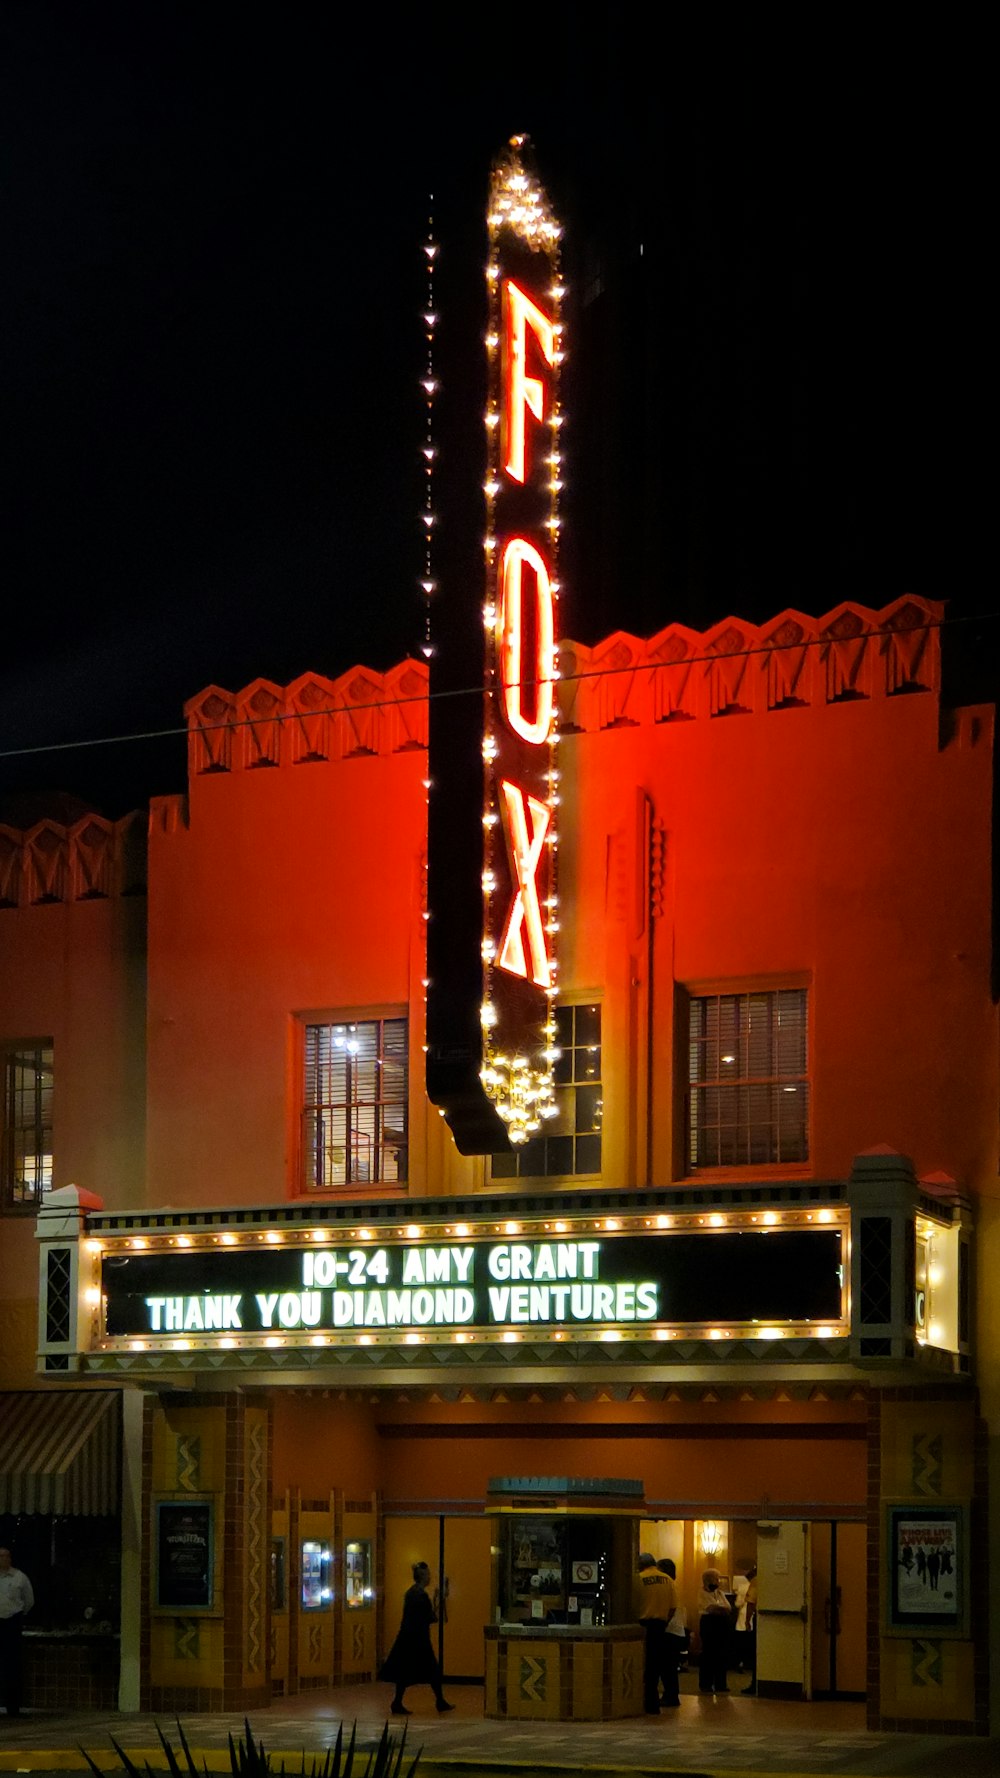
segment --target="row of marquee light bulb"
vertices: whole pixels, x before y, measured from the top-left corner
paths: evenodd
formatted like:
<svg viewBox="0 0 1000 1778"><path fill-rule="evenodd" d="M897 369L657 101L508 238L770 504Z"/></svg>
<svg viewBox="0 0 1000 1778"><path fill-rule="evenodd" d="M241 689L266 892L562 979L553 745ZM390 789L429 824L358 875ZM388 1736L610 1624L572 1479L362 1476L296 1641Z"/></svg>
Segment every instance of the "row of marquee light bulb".
<svg viewBox="0 0 1000 1778"><path fill-rule="evenodd" d="M347 1229L317 1227L283 1230L244 1231L240 1236L228 1230L198 1234L114 1235L87 1238L86 1249L94 1257L164 1245L203 1249L218 1245L248 1248L254 1244L275 1245L317 1243L329 1246L352 1242L472 1240L521 1235L534 1239L553 1234L575 1237L592 1232L617 1233L660 1231L737 1231L751 1227L760 1232L811 1224L848 1226L848 1211L822 1206L815 1210L784 1210L662 1213L652 1215L544 1220L507 1220L495 1223L411 1224L380 1228L363 1226Z"/></svg>
<svg viewBox="0 0 1000 1778"><path fill-rule="evenodd" d="M817 1326L810 1323L765 1327L749 1323L745 1328L700 1326L670 1327L660 1325L648 1330L614 1328L581 1323L577 1330L535 1328L520 1332L509 1329L499 1330L452 1331L444 1329L423 1333L409 1331L396 1334L300 1334L206 1337L201 1339L176 1336L144 1339L112 1337L98 1341L100 1350L159 1351L260 1349L383 1345L391 1347L449 1343L463 1345L563 1343L582 1340L606 1344L643 1342L760 1340L770 1343L799 1338L826 1340L846 1337L846 1323Z"/></svg>
<svg viewBox="0 0 1000 1778"><path fill-rule="evenodd" d="M534 1058L494 1051L489 1037L498 1019L487 987L480 1011L486 1050L481 1078L505 1124L511 1144L522 1145L541 1128L542 1121L557 1116L552 1067L562 1054L554 1042L557 1030L551 1007L539 1033L539 1048ZM553 305L554 383L548 421L552 440L545 460L549 471L550 512L546 520L553 563L557 562L560 525L559 495L563 488L560 434L564 421L558 398L558 371L563 361L561 305L567 291L555 262L549 293ZM542 199L523 174L511 174L512 195L501 191L489 219L491 243L495 245L497 230L506 222L517 228L535 244L540 236L553 249L559 234L558 226L539 215ZM554 718L549 734L548 805L552 812L544 843L550 850L549 893L544 899L545 929L550 939L560 930L554 860L558 837L555 812L559 805L559 773L554 760L559 733ZM491 569L496 559L495 505L502 488L499 460L500 412L492 394L485 418L488 448L488 472L484 486L487 508L484 554ZM490 357L491 391L497 384L497 355L500 350L500 265L491 253L486 270L491 320L485 343ZM489 934L491 902L496 883L492 851L500 816L490 807L483 814L486 844L482 882L485 931ZM488 636L497 637L498 613L494 597L487 595L482 613ZM484 762L489 769L500 752L494 730L488 726L483 743ZM550 1002L557 997L558 960L553 949L549 954L550 983L545 991ZM496 943L489 935L483 939L482 956L487 972L495 961ZM560 586L557 571L548 580L553 600L558 605ZM553 658L550 669L553 683L559 678L557 659ZM496 703L490 699L487 709L495 720Z"/></svg>
<svg viewBox="0 0 1000 1778"><path fill-rule="evenodd" d="M581 1323L575 1330L534 1327L520 1332L507 1328L500 1330L453 1331L443 1328L421 1333L411 1331L379 1334L353 1333L257 1335L194 1338L165 1336L140 1339L122 1336L101 1339L100 1350L216 1350L350 1346L443 1344L474 1345L587 1341L605 1344L684 1341L744 1341L748 1339L770 1342L800 1339L828 1340L847 1336L846 1321L821 1326L807 1322L762 1327L756 1322L722 1328L698 1324L625 1329ZM95 1305L101 1301L99 1292L93 1300Z"/></svg>

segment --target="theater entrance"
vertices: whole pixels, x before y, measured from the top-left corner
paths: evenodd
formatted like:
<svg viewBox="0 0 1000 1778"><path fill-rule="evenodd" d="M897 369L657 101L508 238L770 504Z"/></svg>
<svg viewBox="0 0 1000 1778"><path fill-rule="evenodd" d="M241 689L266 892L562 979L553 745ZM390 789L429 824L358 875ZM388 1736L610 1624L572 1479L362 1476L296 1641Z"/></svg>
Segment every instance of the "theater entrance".
<svg viewBox="0 0 1000 1778"><path fill-rule="evenodd" d="M732 1609L729 1661L730 1691L755 1688L760 1697L862 1701L866 1694L866 1526L859 1520L707 1520L645 1520L640 1526L640 1543L658 1558L670 1557L674 1563L689 1634L691 1685L697 1689L699 1592L703 1572L716 1568ZM758 1592L756 1626L744 1603L747 1577L755 1567Z"/></svg>

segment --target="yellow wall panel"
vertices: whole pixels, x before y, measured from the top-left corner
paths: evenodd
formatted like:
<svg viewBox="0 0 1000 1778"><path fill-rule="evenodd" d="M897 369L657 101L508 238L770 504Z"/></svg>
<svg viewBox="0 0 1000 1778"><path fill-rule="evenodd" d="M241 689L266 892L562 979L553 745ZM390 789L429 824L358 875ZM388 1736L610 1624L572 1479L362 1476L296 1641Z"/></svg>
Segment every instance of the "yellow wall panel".
<svg viewBox="0 0 1000 1778"><path fill-rule="evenodd" d="M611 1715L616 1718L635 1716L641 1711L642 1701L644 1643L638 1639L634 1642L615 1642L612 1646L611 1673Z"/></svg>
<svg viewBox="0 0 1000 1778"><path fill-rule="evenodd" d="M604 1646L600 1643L581 1643L573 1649L572 1708L574 1720L599 1720L602 1715L602 1690Z"/></svg>
<svg viewBox="0 0 1000 1778"><path fill-rule="evenodd" d="M150 1658L151 1682L158 1686L217 1688L223 1685L224 1625L220 1618L156 1618L151 1625Z"/></svg>
<svg viewBox="0 0 1000 1778"><path fill-rule="evenodd" d="M926 1499L953 1499L970 1496L973 1490L975 1421L971 1402L910 1401L882 1403L882 1465L881 1492L885 1498Z"/></svg>
<svg viewBox="0 0 1000 1778"><path fill-rule="evenodd" d="M974 1716L974 1645L970 1642L931 1638L883 1639L881 1667L881 1709L884 1716L894 1718L932 1719L946 1721L971 1721Z"/></svg>
<svg viewBox="0 0 1000 1778"><path fill-rule="evenodd" d="M508 1644L507 1661L507 1717L512 1718L542 1720L558 1719L560 1714L560 1649L558 1644L519 1639L516 1645L512 1642Z"/></svg>
<svg viewBox="0 0 1000 1778"><path fill-rule="evenodd" d="M153 1419L152 1484L153 1491L174 1495L188 1492L194 1494L222 1493L225 1482L226 1435L226 1415L224 1407L158 1406Z"/></svg>
<svg viewBox="0 0 1000 1778"><path fill-rule="evenodd" d="M373 1497L371 1509L365 1512L343 1512L337 1607L342 1612L341 1643L341 1665L343 1677L374 1673L377 1621L376 1602L374 1590L374 1570L377 1530L377 1516ZM346 1548L350 1542L366 1542L370 1545L372 1597L367 1606L347 1608L346 1589L343 1582L346 1571Z"/></svg>
<svg viewBox="0 0 1000 1778"><path fill-rule="evenodd" d="M312 1678L325 1679L332 1683L334 1648L334 1635L332 1611L303 1613L299 1621L299 1680Z"/></svg>
<svg viewBox="0 0 1000 1778"><path fill-rule="evenodd" d="M485 1652L485 1688L484 1713L488 1718L498 1714L499 1646L497 1641L491 1640L486 1643Z"/></svg>

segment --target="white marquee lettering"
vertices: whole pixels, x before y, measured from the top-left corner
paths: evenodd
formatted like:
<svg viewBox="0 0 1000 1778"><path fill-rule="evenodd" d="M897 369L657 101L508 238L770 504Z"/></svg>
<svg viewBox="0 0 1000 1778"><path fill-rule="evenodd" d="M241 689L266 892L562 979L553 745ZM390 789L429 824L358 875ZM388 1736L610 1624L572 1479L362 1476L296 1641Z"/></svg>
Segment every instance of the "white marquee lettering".
<svg viewBox="0 0 1000 1778"><path fill-rule="evenodd" d="M637 1319L656 1319L658 1313L658 1287L655 1282L647 1281L638 1284L636 1288L637 1308Z"/></svg>
<svg viewBox="0 0 1000 1778"><path fill-rule="evenodd" d="M241 1310L242 1298L237 1294L210 1295L207 1300L205 1325L207 1329L215 1328L224 1329L242 1329Z"/></svg>
<svg viewBox="0 0 1000 1778"><path fill-rule="evenodd" d="M484 1321L489 1325L633 1324L661 1318L660 1280L601 1279L601 1241L498 1242L477 1250L475 1246L397 1249L405 1283L402 1289L333 1287L255 1294L259 1330L329 1327L343 1330L357 1328L454 1327ZM199 1295L151 1296L144 1299L151 1333L214 1334L227 1329L244 1331L243 1296L205 1291ZM473 1288L476 1254L481 1251L491 1283L483 1299ZM312 1257L336 1265L336 1250Z"/></svg>

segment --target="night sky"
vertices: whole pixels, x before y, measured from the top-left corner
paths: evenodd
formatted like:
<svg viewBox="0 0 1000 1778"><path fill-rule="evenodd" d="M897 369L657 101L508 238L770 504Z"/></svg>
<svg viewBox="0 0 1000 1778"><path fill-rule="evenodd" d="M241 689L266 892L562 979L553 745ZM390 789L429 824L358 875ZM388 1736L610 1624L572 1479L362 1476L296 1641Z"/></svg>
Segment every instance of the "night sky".
<svg viewBox="0 0 1000 1778"><path fill-rule="evenodd" d="M419 646L422 241L431 190L443 260L442 356L453 367L481 334L483 211L490 158L514 129L532 134L539 169L565 221L569 312L566 627L588 642L618 626L647 634L674 619L703 626L730 612L759 620L788 604L815 614L850 596L879 606L907 590L948 600L956 617L992 610L994 577L977 546L985 487L983 125L970 77L981 52L956 37L919 37L911 10L903 34L879 43L863 14L719 11L699 39L668 11L602 5L488 12L502 48L460 7L355 10L300 4L113 4L7 0L0 7L3 433L1 750L172 726L198 689L395 662ZM0 815L27 809L10 798L30 786L80 795L112 814L184 783L184 745L174 740L0 761ZM481 500L481 472L471 463L468 497Z"/></svg>

